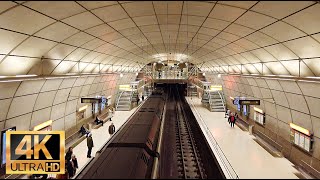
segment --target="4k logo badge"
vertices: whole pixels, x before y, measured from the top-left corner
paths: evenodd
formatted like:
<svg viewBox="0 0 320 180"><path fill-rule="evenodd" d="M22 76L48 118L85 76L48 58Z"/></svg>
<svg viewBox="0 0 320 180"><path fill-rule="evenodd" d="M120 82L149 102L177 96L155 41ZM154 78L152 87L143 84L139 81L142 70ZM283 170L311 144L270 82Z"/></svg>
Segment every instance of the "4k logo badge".
<svg viewBox="0 0 320 180"><path fill-rule="evenodd" d="M64 157L65 147L65 136L64 131L8 131L6 138L6 157L7 161L6 170L6 174L48 174L52 173L59 174L65 174L65 161Z"/></svg>

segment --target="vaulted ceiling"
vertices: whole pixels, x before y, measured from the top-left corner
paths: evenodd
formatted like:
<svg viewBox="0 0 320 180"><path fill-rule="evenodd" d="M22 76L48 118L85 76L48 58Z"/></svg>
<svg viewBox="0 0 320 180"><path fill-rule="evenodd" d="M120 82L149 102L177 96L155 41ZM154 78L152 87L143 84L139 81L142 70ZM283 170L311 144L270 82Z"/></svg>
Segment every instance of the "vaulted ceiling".
<svg viewBox="0 0 320 180"><path fill-rule="evenodd" d="M149 62L157 61L171 53L171 57L197 64L202 70L219 72L269 75L320 76L320 4L316 1L170 1L14 1L0 1L0 76L5 76L27 74L41 74L52 75L72 73L87 73L113 71L137 71Z"/></svg>

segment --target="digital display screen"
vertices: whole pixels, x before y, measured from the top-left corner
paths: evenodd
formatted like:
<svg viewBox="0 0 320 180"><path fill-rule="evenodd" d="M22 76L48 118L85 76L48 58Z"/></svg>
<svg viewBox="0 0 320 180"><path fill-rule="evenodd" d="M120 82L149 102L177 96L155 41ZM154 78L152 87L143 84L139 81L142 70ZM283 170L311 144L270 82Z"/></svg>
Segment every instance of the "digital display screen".
<svg viewBox="0 0 320 180"><path fill-rule="evenodd" d="M7 164L6 163L6 132L9 131L16 131L16 127L12 127L7 129L6 129L2 131L1 132L1 165Z"/></svg>

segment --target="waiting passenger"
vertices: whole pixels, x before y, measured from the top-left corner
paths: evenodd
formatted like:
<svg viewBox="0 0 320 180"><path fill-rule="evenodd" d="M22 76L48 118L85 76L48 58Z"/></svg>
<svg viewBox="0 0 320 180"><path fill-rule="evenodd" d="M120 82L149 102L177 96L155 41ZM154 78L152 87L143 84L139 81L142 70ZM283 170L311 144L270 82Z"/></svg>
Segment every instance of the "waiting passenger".
<svg viewBox="0 0 320 180"><path fill-rule="evenodd" d="M71 157L73 153L73 147L69 147L69 148L66 154L65 159L66 161L70 161L71 159Z"/></svg>
<svg viewBox="0 0 320 180"><path fill-rule="evenodd" d="M97 125L101 123L103 127L103 121L99 120L98 116L96 116L96 118L94 122L96 122Z"/></svg>
<svg viewBox="0 0 320 180"><path fill-rule="evenodd" d="M236 120L234 115L232 114L234 113L231 113L228 119L229 119L231 126L231 127L235 127L234 126Z"/></svg>
<svg viewBox="0 0 320 180"><path fill-rule="evenodd" d="M111 125L109 127L109 135L111 136L115 131L115 127L113 123L111 123Z"/></svg>
<svg viewBox="0 0 320 180"><path fill-rule="evenodd" d="M82 135L88 135L90 133L84 126L83 124L80 129L80 133L82 133Z"/></svg>
<svg viewBox="0 0 320 180"><path fill-rule="evenodd" d="M91 153L93 146L94 148L93 142L92 135L90 132L87 138L87 148L88 146L87 158L91 158Z"/></svg>
<svg viewBox="0 0 320 180"><path fill-rule="evenodd" d="M144 95L142 95L142 101L144 101Z"/></svg>

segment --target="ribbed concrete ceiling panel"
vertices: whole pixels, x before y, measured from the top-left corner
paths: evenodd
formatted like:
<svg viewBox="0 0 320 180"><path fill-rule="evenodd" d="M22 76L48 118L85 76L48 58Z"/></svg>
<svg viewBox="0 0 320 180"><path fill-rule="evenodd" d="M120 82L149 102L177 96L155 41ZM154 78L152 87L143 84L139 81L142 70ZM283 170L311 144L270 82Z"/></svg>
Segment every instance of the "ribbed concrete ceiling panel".
<svg viewBox="0 0 320 180"><path fill-rule="evenodd" d="M132 69L130 67L141 67L147 63L158 60L156 55L165 54L184 54L187 58L181 60L199 64L205 63L205 68L210 71L220 69L228 72L226 66L232 66L232 72L238 72L241 66L245 67L242 72L302 76L319 76L320 38L319 39L320 27L319 20L320 4L316 1L299 1L295 2L279 1L140 1L65 1L28 1L26 2L0 2L0 75L8 75L38 73L60 74L72 72L79 66L78 71L83 73L109 70L109 66L115 64L120 66L116 69ZM40 66L48 69L39 70ZM46 61L40 61L43 56ZM100 63L102 68L97 68ZM43 66L38 64L42 62Z"/></svg>

